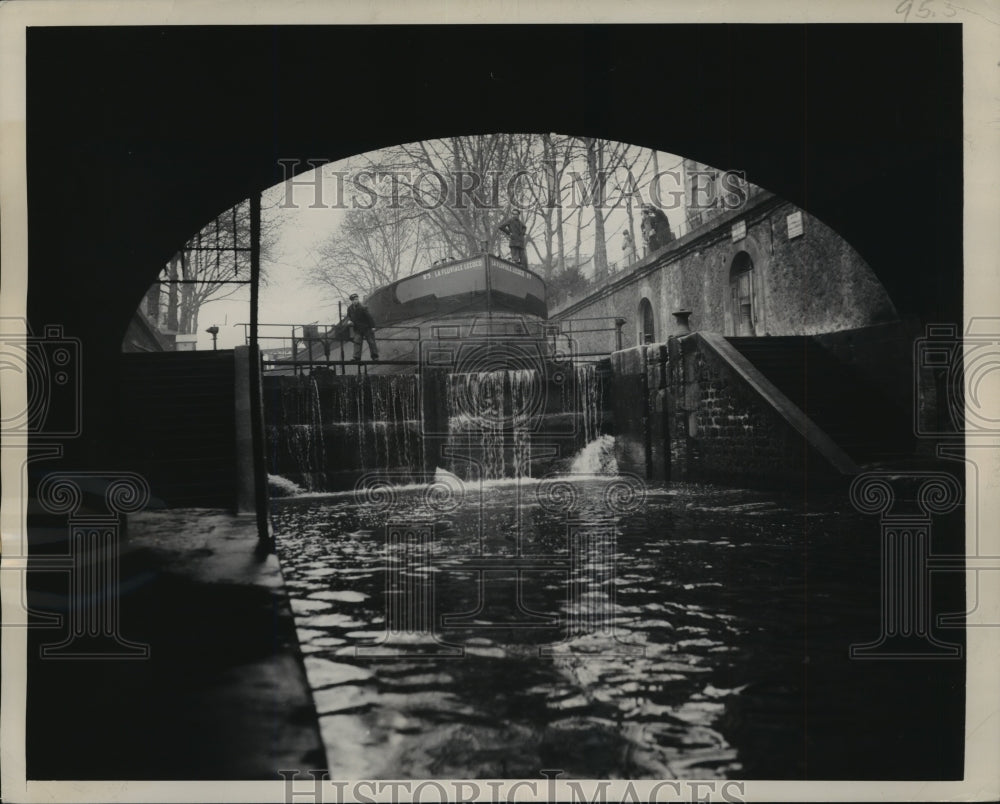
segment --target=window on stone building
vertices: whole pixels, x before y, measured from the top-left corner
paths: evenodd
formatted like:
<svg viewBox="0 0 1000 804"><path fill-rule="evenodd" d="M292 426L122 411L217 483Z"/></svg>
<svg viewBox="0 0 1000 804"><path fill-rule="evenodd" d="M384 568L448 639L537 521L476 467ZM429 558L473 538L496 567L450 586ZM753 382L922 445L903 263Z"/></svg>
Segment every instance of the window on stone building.
<svg viewBox="0 0 1000 804"><path fill-rule="evenodd" d="M747 252L741 251L734 257L730 270L730 311L733 334L737 336L750 336L755 335L754 287L754 268L752 260Z"/></svg>
<svg viewBox="0 0 1000 804"><path fill-rule="evenodd" d="M653 311L652 306L648 299L643 298L640 302L639 306L640 336L640 343L651 343L655 341L655 329Z"/></svg>

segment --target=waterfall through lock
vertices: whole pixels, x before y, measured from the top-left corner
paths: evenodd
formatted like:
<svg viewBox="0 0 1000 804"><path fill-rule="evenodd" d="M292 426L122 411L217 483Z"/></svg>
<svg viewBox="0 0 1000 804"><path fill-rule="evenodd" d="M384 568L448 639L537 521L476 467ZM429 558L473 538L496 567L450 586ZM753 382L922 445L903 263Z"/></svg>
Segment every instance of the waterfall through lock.
<svg viewBox="0 0 1000 804"><path fill-rule="evenodd" d="M368 378L372 414L370 423L372 442L372 450L378 466L408 467L414 475L421 470L415 463L420 454L414 442L419 438L419 410L416 384L411 375L374 375ZM365 424L359 421L359 428Z"/></svg>
<svg viewBox="0 0 1000 804"><path fill-rule="evenodd" d="M588 443L575 457L570 467L570 475L600 476L617 475L618 471L617 461L614 454L614 438L609 435L602 435Z"/></svg>
<svg viewBox="0 0 1000 804"><path fill-rule="evenodd" d="M531 476L531 432L533 407L537 405L539 379L537 371L529 369L450 374L448 378L448 461L452 472L466 480L476 478L484 480Z"/></svg>
<svg viewBox="0 0 1000 804"><path fill-rule="evenodd" d="M567 467L578 452L601 436L604 425L601 376L593 364L576 365L554 364L544 371L537 369L513 369L450 374L448 378L447 408L448 422L447 469L466 480L476 478L487 480L534 477L543 464L549 472L553 465ZM604 461L605 474L611 465ZM610 436L603 443L614 443Z"/></svg>
<svg viewBox="0 0 1000 804"><path fill-rule="evenodd" d="M325 488L326 453L323 435L323 417L318 387L315 380L307 378L297 387L295 394L282 394L280 424L271 428L271 444L279 443L288 456L287 467L292 471L276 472L272 474L291 474L290 482L310 491Z"/></svg>
<svg viewBox="0 0 1000 804"><path fill-rule="evenodd" d="M574 369L575 373L575 389L577 393L577 402L576 409L580 417L580 427L582 431L584 448L602 435L603 419L601 399L602 395L602 380L593 363L577 364Z"/></svg>
<svg viewBox="0 0 1000 804"><path fill-rule="evenodd" d="M553 472L569 471L583 450L589 455L603 454L589 473L606 474L611 471L609 436L602 441L603 447L590 447L608 428L603 374L594 365L542 360L537 367L511 368L464 372L446 371L419 373L286 376L266 378L265 391L268 437L269 474L282 477L310 492L350 489L364 477L377 473L393 486L423 481L439 467L466 481L545 477Z"/></svg>
<svg viewBox="0 0 1000 804"><path fill-rule="evenodd" d="M266 387L266 411L268 418L268 472L283 477L309 491L328 491L351 487L364 474L373 471L385 472L397 483L416 482L424 473L417 375L331 375L319 377L278 377Z"/></svg>

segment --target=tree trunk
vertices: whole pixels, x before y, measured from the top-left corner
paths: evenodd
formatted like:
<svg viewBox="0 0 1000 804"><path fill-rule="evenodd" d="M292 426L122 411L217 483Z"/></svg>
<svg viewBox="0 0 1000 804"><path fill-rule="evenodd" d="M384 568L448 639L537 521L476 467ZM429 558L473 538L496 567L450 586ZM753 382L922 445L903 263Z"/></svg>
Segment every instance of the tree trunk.
<svg viewBox="0 0 1000 804"><path fill-rule="evenodd" d="M173 257L170 262L168 277L170 281L168 285L168 301L166 321L166 328L176 333L178 330L178 296L179 286L175 280L179 279L178 272L178 262L183 260L183 251Z"/></svg>
<svg viewBox="0 0 1000 804"><path fill-rule="evenodd" d="M181 297L178 334L190 334L190 327L192 304L192 296L195 286L186 281L181 287ZM201 252L197 250L194 254L195 269L192 270L191 260L182 253L182 279L190 281L198 272L198 262L201 257Z"/></svg>
<svg viewBox="0 0 1000 804"><path fill-rule="evenodd" d="M586 151L588 170L590 175L592 195L591 199L595 214L594 275L595 280L602 280L607 275L607 249L605 240L604 213L602 207L604 192L605 178L602 174L603 164L603 143L596 139L586 138Z"/></svg>
<svg viewBox="0 0 1000 804"><path fill-rule="evenodd" d="M628 229L630 238L633 245L633 249L635 249L636 239L635 234L632 198L630 195L627 202L628 224ZM632 255L626 256L624 251L623 254L623 263L626 258L631 259Z"/></svg>
<svg viewBox="0 0 1000 804"><path fill-rule="evenodd" d="M575 247L575 257L574 259L575 267L579 269L580 263L580 250L582 238L582 211L578 209L577 214L578 218L577 223Z"/></svg>
<svg viewBox="0 0 1000 804"><path fill-rule="evenodd" d="M566 265L564 222L564 214L562 204L562 178L565 172L567 158L564 154L562 165L558 165L558 158L557 150L549 135L544 135L544 141L548 147L547 157L551 160L552 171L551 180L551 194L547 202L554 207L551 211L555 219L554 233L555 237L554 273L558 274L565 271Z"/></svg>
<svg viewBox="0 0 1000 804"><path fill-rule="evenodd" d="M553 218L555 212L553 203L557 179L554 150L551 141L550 135L544 133L541 137L542 147L542 162L545 179L546 198L541 206L545 229L544 235L545 241L544 278L547 282L551 280L555 267Z"/></svg>
<svg viewBox="0 0 1000 804"><path fill-rule="evenodd" d="M557 262L559 273L565 272L565 238L563 228L563 210L560 202L555 211L556 217Z"/></svg>
<svg viewBox="0 0 1000 804"><path fill-rule="evenodd" d="M606 277L608 268L607 253L607 246L605 240L605 230L603 212L599 209L595 209L595 240L594 255L595 279L599 280Z"/></svg>

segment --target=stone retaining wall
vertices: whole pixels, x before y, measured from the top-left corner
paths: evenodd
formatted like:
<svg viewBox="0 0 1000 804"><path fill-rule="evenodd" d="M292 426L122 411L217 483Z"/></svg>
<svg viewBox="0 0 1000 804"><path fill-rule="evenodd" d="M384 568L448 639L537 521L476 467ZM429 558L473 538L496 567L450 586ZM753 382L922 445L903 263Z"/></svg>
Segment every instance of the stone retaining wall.
<svg viewBox="0 0 1000 804"><path fill-rule="evenodd" d="M620 469L649 479L708 482L745 487L784 487L806 483L837 484L858 470L851 460L794 405L721 337L716 335L698 333L669 339L666 344L650 344L613 353L616 454Z"/></svg>

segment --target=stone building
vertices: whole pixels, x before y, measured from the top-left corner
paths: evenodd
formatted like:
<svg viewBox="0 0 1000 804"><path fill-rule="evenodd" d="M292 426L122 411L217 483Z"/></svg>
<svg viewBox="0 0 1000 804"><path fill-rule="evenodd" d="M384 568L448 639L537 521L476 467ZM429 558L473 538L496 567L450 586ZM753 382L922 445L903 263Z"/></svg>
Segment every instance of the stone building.
<svg viewBox="0 0 1000 804"><path fill-rule="evenodd" d="M810 335L871 326L899 320L893 303L872 270L847 242L818 219L769 193L756 191L739 210L723 211L663 249L639 261L631 271L614 279L585 297L551 313L557 321L588 316L623 316L633 324L625 330L625 346L654 342L686 331L685 317L691 329L716 332L727 336ZM591 335L580 347L602 347L600 335Z"/></svg>
<svg viewBox="0 0 1000 804"><path fill-rule="evenodd" d="M693 479L751 485L784 483L810 476L849 477L865 465L907 458L913 449L907 432L917 400L910 358L916 323L903 320L875 272L848 242L820 220L769 192L749 187L741 207L706 204L685 235L639 261L634 268L551 313L578 353L616 352L611 366L616 376L615 421L620 463L651 478ZM574 328L574 320L608 320L609 327L582 326ZM618 342L611 321L625 319Z"/></svg>

